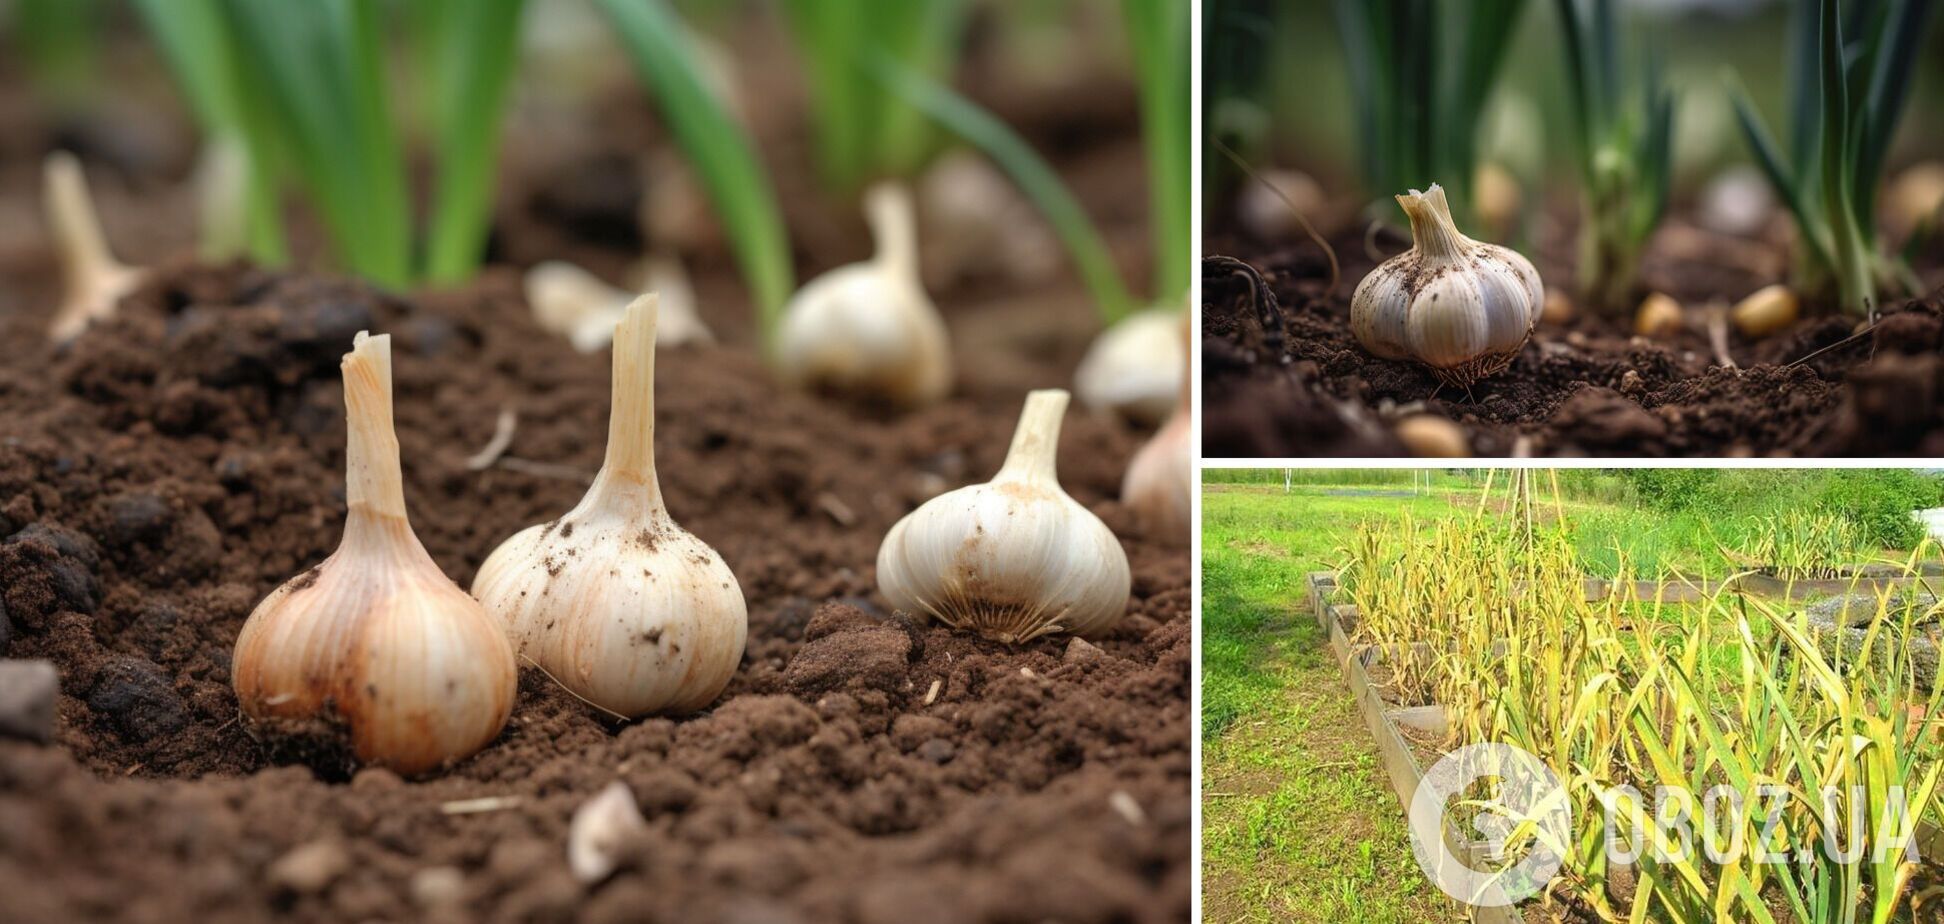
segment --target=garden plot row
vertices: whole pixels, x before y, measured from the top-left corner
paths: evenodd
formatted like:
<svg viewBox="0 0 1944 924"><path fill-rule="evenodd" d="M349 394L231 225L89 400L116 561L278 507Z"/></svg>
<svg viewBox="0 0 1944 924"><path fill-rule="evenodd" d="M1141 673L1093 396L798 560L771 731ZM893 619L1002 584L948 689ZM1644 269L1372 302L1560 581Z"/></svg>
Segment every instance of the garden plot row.
<svg viewBox="0 0 1944 924"><path fill-rule="evenodd" d="M1359 620L1356 605L1330 603L1339 586L1335 572L1310 572L1306 577L1309 608L1323 630L1357 708L1376 745L1378 757L1403 810L1408 814L1426 770L1402 729L1408 728L1442 737L1448 729L1443 705L1399 706L1384 700L1370 672L1385 660L1389 646L1352 643L1351 637ZM1806 590L1804 585L1842 583L1842 593L1889 592L1923 585L1923 577L1854 577L1841 581L1780 581L1762 574L1718 582L1629 582L1642 597L1653 600L1656 591L1666 603L1700 598L1702 592L1729 589L1752 595L1797 599L1819 595ZM1514 908L1461 906L1474 924L1518 924L1524 919ZM1924 856L1944 856L1944 828L1925 821L1917 829L1917 846ZM1447 848L1441 863L1478 856L1474 847L1456 838L1448 828L1444 833ZM1584 584L1589 601L1605 599L1614 591L1613 582L1587 578ZM1429 646L1420 642L1411 645L1419 651ZM1931 664L1934 678L1936 657L1933 649Z"/></svg>

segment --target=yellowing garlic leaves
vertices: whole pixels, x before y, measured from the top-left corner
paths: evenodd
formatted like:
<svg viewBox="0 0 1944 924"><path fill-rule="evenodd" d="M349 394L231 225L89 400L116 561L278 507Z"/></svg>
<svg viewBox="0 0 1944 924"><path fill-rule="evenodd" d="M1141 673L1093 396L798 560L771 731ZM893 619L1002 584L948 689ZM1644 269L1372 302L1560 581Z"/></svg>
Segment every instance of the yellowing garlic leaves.
<svg viewBox="0 0 1944 924"><path fill-rule="evenodd" d="M555 521L530 527L508 539L481 564L472 592L505 626L517 649L570 691L592 704L624 717L699 710L718 698L741 660L747 635L746 605L735 577L714 550L676 524L664 507L653 458L653 389L656 296L650 294L629 305L614 337L613 405L605 464L581 503Z"/></svg>
<svg viewBox="0 0 1944 924"><path fill-rule="evenodd" d="M920 276L913 209L908 192L893 184L879 184L866 192L865 207L878 252L871 260L834 269L805 284L788 302L778 333L775 359L781 376L792 385L884 399L909 407L934 402L947 394L953 377L946 326L924 289Z"/></svg>
<svg viewBox="0 0 1944 924"><path fill-rule="evenodd" d="M392 424L389 337L361 334L342 364L349 424L346 454L348 512L342 543L326 560L278 588L259 604L240 631L233 658L233 682L242 710L272 734L341 728L359 761L414 774L472 754L496 736L510 714L517 684L513 653L503 632L474 599L441 573L410 527L404 505L398 446Z"/></svg>
<svg viewBox="0 0 1944 924"><path fill-rule="evenodd" d="M120 300L140 284L144 270L119 263L110 251L99 222L79 160L67 151L54 151L44 163L44 205L63 279L64 293L48 332L54 342L69 342L82 333L91 322L112 316Z"/></svg>
<svg viewBox="0 0 1944 924"><path fill-rule="evenodd" d="M1082 636L1102 636L1124 617L1131 587L1129 565L1119 542L1105 524L1061 490L1055 469L1058 433L1070 396L1060 389L1030 392L1004 464L991 482L961 488L933 498L895 524L884 539L876 559L879 588L894 607L996 640L1018 644L1058 630Z"/></svg>
<svg viewBox="0 0 1944 924"><path fill-rule="evenodd" d="M1352 299L1351 326L1360 343L1378 357L1419 361L1443 382L1463 386L1507 368L1527 340L1543 308L1543 286L1531 262L1511 249L1469 239L1455 228L1443 190L1434 183L1426 193L1412 192L1395 197L1410 218L1414 248L1383 263L1361 281Z"/></svg>

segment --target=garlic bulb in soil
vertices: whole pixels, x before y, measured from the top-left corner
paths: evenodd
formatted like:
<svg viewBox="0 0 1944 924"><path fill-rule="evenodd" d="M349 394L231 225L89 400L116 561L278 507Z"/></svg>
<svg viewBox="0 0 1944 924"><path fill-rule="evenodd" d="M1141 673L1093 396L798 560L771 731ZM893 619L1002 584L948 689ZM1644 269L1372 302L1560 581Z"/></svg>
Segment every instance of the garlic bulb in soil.
<svg viewBox="0 0 1944 924"><path fill-rule="evenodd" d="M91 322L113 316L120 300L139 285L144 270L119 263L109 250L79 160L67 151L54 151L44 162L44 205L63 279L64 293L48 332L51 339L62 344L79 336Z"/></svg>
<svg viewBox="0 0 1944 924"><path fill-rule="evenodd" d="M1144 424L1155 424L1165 419L1174 408L1180 383L1178 372L1188 355L1179 331L1183 311L1177 309L1155 308L1131 314L1096 337L1075 372L1075 391L1083 403L1093 410L1117 413Z"/></svg>
<svg viewBox="0 0 1944 924"><path fill-rule="evenodd" d="M348 513L342 543L330 557L272 592L253 612L237 637L232 678L243 711L274 735L332 730L345 735L357 760L411 774L464 758L493 740L509 717L518 683L512 650L502 630L473 599L442 573L410 528L405 509L398 446L393 428L389 337L360 334L342 364L349 428L346 452Z"/></svg>
<svg viewBox="0 0 1944 924"><path fill-rule="evenodd" d="M1527 341L1543 307L1543 286L1531 262L1511 249L1468 239L1455 228L1443 190L1435 183L1425 192L1396 196L1411 222L1414 248L1384 262L1361 281L1352 299L1351 326L1361 345L1380 358L1418 361L1445 383L1466 386L1507 367Z"/></svg>
<svg viewBox="0 0 1944 924"><path fill-rule="evenodd" d="M878 251L871 260L834 269L806 284L789 300L778 332L775 358L781 376L792 385L885 399L903 406L925 405L946 396L953 378L946 326L924 289L920 278L913 209L909 194L896 185L879 184L866 192L865 206Z"/></svg>
<svg viewBox="0 0 1944 924"><path fill-rule="evenodd" d="M1186 543L1190 536L1193 481L1192 448L1192 394L1186 350L1184 350L1181 376L1178 387L1179 396L1173 413L1165 425L1137 452L1124 476L1121 491L1122 503L1133 511L1142 530L1151 538L1172 542ZM1188 341L1188 316L1184 313L1177 323L1178 335L1184 344Z"/></svg>
<svg viewBox="0 0 1944 924"><path fill-rule="evenodd" d="M656 296L649 293L630 305L614 336L613 405L605 463L581 503L556 520L531 527L506 540L481 564L472 592L505 627L517 650L573 693L597 707L625 717L696 711L716 700L741 661L747 634L746 605L735 577L714 550L676 524L664 507L653 459L653 389Z"/></svg>
<svg viewBox="0 0 1944 924"><path fill-rule="evenodd" d="M1058 389L1030 392L1004 463L992 482L964 487L933 498L895 524L883 541L877 557L877 579L881 592L894 607L999 641L1018 644L1058 630L1092 638L1106 633L1124 617L1131 587L1129 565L1118 540L1105 524L1061 490L1054 470L1058 436L1069 395Z"/></svg>
<svg viewBox="0 0 1944 924"><path fill-rule="evenodd" d="M524 279L525 295L540 327L565 338L581 353L599 352L611 342L616 327L636 295L609 284L584 269L564 261L544 261L528 270ZM713 334L697 316L693 294L678 263L671 258L649 257L650 271L636 274L671 287L664 292L651 285L643 288L661 295L659 346L714 342Z"/></svg>

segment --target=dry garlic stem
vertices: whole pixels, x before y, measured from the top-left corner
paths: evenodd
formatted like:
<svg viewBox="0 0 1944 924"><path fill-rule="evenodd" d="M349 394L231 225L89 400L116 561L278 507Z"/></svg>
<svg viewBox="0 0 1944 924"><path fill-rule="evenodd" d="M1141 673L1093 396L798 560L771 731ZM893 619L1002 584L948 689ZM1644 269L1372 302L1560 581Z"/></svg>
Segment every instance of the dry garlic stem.
<svg viewBox="0 0 1944 924"><path fill-rule="evenodd" d="M876 563L880 590L895 607L1001 642L1022 643L1057 630L1083 636L1102 636L1124 617L1130 590L1130 568L1118 540L1099 519L1060 489L1055 470L1058 435L1069 397L1063 390L1031 391L1003 466L991 482L957 489L928 501L894 525L882 543Z"/></svg>
<svg viewBox="0 0 1944 924"><path fill-rule="evenodd" d="M882 183L866 192L865 205L878 253L870 261L839 267L809 282L789 300L778 334L776 360L783 379L798 387L821 388L913 406L931 403L946 395L953 377L946 327L920 280L913 209L908 192L896 185Z"/></svg>
<svg viewBox="0 0 1944 924"><path fill-rule="evenodd" d="M1183 309L1155 308L1134 313L1097 336L1075 371L1075 392L1090 409L1114 412L1149 426L1165 419L1175 405L1180 380L1176 372L1186 360L1187 352L1179 333Z"/></svg>
<svg viewBox="0 0 1944 924"><path fill-rule="evenodd" d="M1537 272L1528 260L1509 248L1468 239L1454 226L1443 190L1434 183L1426 193L1412 192L1395 197L1411 220L1414 248L1387 261L1364 278L1353 295L1351 324L1357 339L1374 354L1385 359L1412 359L1425 365L1442 381L1463 387L1506 368L1526 342L1543 308L1543 289Z"/></svg>
<svg viewBox="0 0 1944 924"><path fill-rule="evenodd" d="M233 680L242 710L274 734L332 729L346 734L358 760L407 773L422 772L472 754L495 738L511 712L517 674L508 640L479 604L442 573L411 530L405 510L398 447L392 421L389 337L360 333L342 365L349 425L346 454L348 515L341 546L326 560L283 585L258 605L241 630L233 658Z"/></svg>
<svg viewBox="0 0 1944 924"><path fill-rule="evenodd" d="M1184 348L1178 399L1173 414L1168 421L1134 457L1124 478L1121 493L1122 502L1134 512L1143 531L1152 538L1186 544L1190 537L1193 482L1191 372ZM1188 341L1188 316L1184 313L1178 322L1179 337L1184 344Z"/></svg>
<svg viewBox="0 0 1944 924"><path fill-rule="evenodd" d="M113 316L120 299L130 293L141 281L143 270L120 263L110 251L99 222L79 160L67 151L55 151L48 156L44 165L45 208L63 278L64 294L48 333L55 342L68 342L80 335L91 322Z"/></svg>
<svg viewBox="0 0 1944 924"><path fill-rule="evenodd" d="M517 649L573 693L597 707L625 717L699 710L716 700L740 662L747 634L746 604L735 577L713 549L674 523L663 504L653 457L654 405L653 390L656 296L649 293L630 305L614 336L613 405L605 464L580 504L556 520L528 528L505 541L482 565L473 585L474 595L504 624Z"/></svg>
<svg viewBox="0 0 1944 924"><path fill-rule="evenodd" d="M584 269L563 261L544 261L528 270L523 285L537 323L544 329L564 337L581 353L598 352L608 345L634 294L610 285ZM655 291L660 297L659 346L671 347L689 343L714 343L713 334L697 315L693 293L679 263L672 258L651 257L647 258L644 291Z"/></svg>

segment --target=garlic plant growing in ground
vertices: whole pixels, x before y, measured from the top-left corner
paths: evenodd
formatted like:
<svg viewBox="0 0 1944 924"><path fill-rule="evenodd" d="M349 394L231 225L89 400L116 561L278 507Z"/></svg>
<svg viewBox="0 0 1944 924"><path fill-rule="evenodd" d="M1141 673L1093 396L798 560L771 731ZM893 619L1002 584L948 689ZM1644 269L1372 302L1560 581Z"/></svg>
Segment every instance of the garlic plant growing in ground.
<svg viewBox="0 0 1944 924"><path fill-rule="evenodd" d="M529 269L524 278L525 295L541 328L564 337L581 353L598 352L609 344L634 295L609 284L584 269L564 261L545 261ZM660 296L659 345L669 347L692 343L713 343L715 338L697 314L694 295L686 275L676 258L650 255L640 273L643 291L655 291Z"/></svg>
<svg viewBox="0 0 1944 924"><path fill-rule="evenodd" d="M1509 248L1468 239L1454 225L1443 189L1433 183L1428 190L1395 197L1410 219L1415 246L1375 268L1358 286L1352 300L1351 327L1362 346L1381 358L1419 361L1443 382L1463 387L1507 368L1527 341L1543 307L1543 284L1530 261Z"/></svg>
<svg viewBox="0 0 1944 924"><path fill-rule="evenodd" d="M899 186L881 183L867 191L864 203L878 252L871 260L834 269L804 285L785 305L774 357L783 380L797 387L822 388L859 396L885 399L906 407L932 403L947 395L952 381L952 366L946 326L920 280L913 208L908 192Z"/></svg>
<svg viewBox="0 0 1944 924"><path fill-rule="evenodd" d="M573 693L597 707L624 717L696 711L715 701L740 663L747 634L746 604L735 577L714 550L673 522L663 503L653 457L654 407L653 389L656 296L649 293L630 305L614 335L613 405L605 463L581 504L554 521L533 526L506 540L479 568L472 593L503 623L517 650Z"/></svg>
<svg viewBox="0 0 1944 924"><path fill-rule="evenodd" d="M494 739L510 715L518 682L512 651L502 630L474 600L442 573L410 528L405 509L398 446L393 428L389 337L360 334L342 364L349 429L346 452L348 513L342 543L330 557L272 592L253 612L237 637L232 677L242 711L273 734L308 734L321 729L346 735L357 760L412 774L467 757Z"/></svg>
<svg viewBox="0 0 1944 924"><path fill-rule="evenodd" d="M1122 503L1133 511L1141 528L1152 539L1187 544L1191 530L1193 478L1191 369L1184 348L1177 402L1169 420L1135 455L1124 477L1121 490ZM1185 345L1189 340L1188 315L1184 312L1178 320L1178 335Z"/></svg>
<svg viewBox="0 0 1944 924"><path fill-rule="evenodd" d="M1144 424L1155 424L1165 419L1174 407L1180 382L1176 372L1186 360L1187 350L1178 332L1183 313L1180 309L1154 308L1132 314L1097 336L1075 371L1075 391L1089 408L1117 413Z"/></svg>
<svg viewBox="0 0 1944 924"><path fill-rule="evenodd" d="M877 579L881 591L893 606L990 639L1017 644L1057 631L1095 638L1107 632L1124 617L1131 589L1129 565L1117 538L1100 520L1061 490L1055 468L1058 436L1069 395L1056 389L1030 392L1004 463L991 482L964 487L933 498L895 524L883 541L877 557Z"/></svg>
<svg viewBox="0 0 1944 924"><path fill-rule="evenodd" d="M54 151L44 163L44 205L63 279L64 293L48 332L51 339L61 344L74 340L94 321L113 316L120 300L136 288L144 277L143 269L122 264L112 255L103 232L78 158L66 151Z"/></svg>

